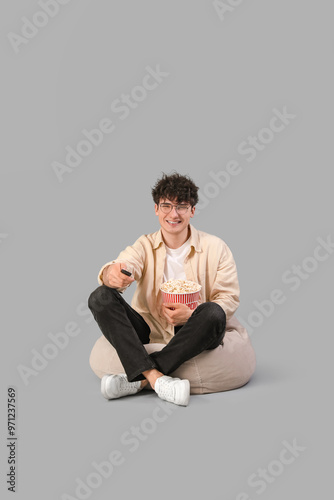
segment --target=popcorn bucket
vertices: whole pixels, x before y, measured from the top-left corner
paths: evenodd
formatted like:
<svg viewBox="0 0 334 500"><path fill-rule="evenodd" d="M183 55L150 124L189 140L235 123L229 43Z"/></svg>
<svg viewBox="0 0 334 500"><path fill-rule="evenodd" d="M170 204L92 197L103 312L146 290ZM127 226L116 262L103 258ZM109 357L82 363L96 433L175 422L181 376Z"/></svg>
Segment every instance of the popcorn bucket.
<svg viewBox="0 0 334 500"><path fill-rule="evenodd" d="M179 303L186 304L191 310L195 310L198 305L199 298L201 286L198 284L199 289L194 292L182 292L184 293L168 292L164 291L160 286L160 289L162 294L163 302L168 303Z"/></svg>

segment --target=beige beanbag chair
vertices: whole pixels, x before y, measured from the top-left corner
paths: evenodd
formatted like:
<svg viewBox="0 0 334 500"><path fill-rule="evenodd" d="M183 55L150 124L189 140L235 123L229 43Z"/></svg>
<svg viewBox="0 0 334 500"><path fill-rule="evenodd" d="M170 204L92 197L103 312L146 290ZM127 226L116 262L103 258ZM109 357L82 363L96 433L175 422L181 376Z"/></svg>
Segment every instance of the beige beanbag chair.
<svg viewBox="0 0 334 500"><path fill-rule="evenodd" d="M201 394L225 391L238 388L246 384L254 373L256 364L255 353L246 330L234 316L227 321L223 344L214 349L205 351L184 363L169 376L190 380L191 394ZM106 374L116 374L125 372L116 351L103 335L96 342L91 352L89 361L92 369L100 379ZM144 345L148 353L161 350L166 344L152 343ZM151 389L149 384L145 387Z"/></svg>

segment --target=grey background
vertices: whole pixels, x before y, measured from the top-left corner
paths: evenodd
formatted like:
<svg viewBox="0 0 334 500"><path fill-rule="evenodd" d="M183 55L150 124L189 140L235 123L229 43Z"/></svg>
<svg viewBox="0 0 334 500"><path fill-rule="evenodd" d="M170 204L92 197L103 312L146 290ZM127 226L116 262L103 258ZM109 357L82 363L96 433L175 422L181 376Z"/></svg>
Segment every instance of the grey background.
<svg viewBox="0 0 334 500"><path fill-rule="evenodd" d="M17 499L60 499L65 493L75 498L76 477L84 480L94 469L91 463L105 461L112 450L119 450L125 461L86 498L184 498L236 499L243 491L252 499L313 498L330 494L333 488L329 458L333 446L330 403L333 341L332 311L334 258L332 254L304 279L296 291L282 281L282 274L312 255L319 238L334 237L331 164L333 127L332 2L255 0L242 2L221 21L211 1L72 1L60 8L59 13L15 54L6 34L20 33L23 15L29 19L41 8L34 0L1 3L2 107L2 137L0 235L1 268L1 369L2 497L12 498L6 488L6 387L16 386L18 400ZM228 160L238 160L243 170L192 219L194 226L224 239L235 255L241 288L241 304L236 316L246 320L255 309L253 301L268 299L272 290L280 288L287 298L250 336L257 355L257 371L248 385L236 391L192 397L188 408L178 407L133 451L121 442L122 434L150 419L158 401L153 392L109 402L100 395L99 380L88 366L89 353L101 332L89 314L78 315L77 306L85 308L88 296L97 285L98 268L141 235L159 229L149 191L162 172L176 171L192 176L203 194L212 180L208 172L224 170ZM117 129L59 184L51 165L53 161L64 162L66 145L74 147L82 138L81 129L93 129L104 116L113 119ZM76 322L81 332L25 386L17 370L19 364L31 367L32 348L40 352L49 341L48 333L62 332L69 321ZM123 122L110 109L111 102L141 83L147 64L170 74ZM297 116L251 163L238 153L238 144L269 124L273 108L284 109ZM284 441L294 441L307 448L260 494L246 482L249 476L278 458ZM134 287L124 295L130 301ZM162 409L174 406L162 402Z"/></svg>

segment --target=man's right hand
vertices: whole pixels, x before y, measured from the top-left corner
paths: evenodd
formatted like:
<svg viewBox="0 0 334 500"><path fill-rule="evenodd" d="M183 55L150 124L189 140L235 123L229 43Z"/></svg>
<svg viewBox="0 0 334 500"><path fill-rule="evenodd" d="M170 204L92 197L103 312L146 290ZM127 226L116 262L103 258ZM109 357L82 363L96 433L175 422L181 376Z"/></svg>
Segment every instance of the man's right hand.
<svg viewBox="0 0 334 500"><path fill-rule="evenodd" d="M111 288L123 288L129 286L134 280L133 276L128 276L122 273L120 269L127 269L127 265L125 263L121 263L117 263L111 264L104 269L102 277L103 283L107 286Z"/></svg>

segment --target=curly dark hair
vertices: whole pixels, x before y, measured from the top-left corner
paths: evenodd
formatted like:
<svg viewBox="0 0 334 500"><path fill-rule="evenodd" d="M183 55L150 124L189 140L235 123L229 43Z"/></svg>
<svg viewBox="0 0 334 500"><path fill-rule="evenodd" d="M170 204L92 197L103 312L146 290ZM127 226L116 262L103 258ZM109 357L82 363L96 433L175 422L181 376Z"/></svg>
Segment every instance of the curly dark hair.
<svg viewBox="0 0 334 500"><path fill-rule="evenodd" d="M187 202L194 206L198 203L198 187L194 183L190 177L181 175L177 173L173 173L172 175L166 175L164 172L162 178L158 180L152 190L152 195L154 202L158 205L161 199L170 199L171 201L175 201L179 203L183 202Z"/></svg>

